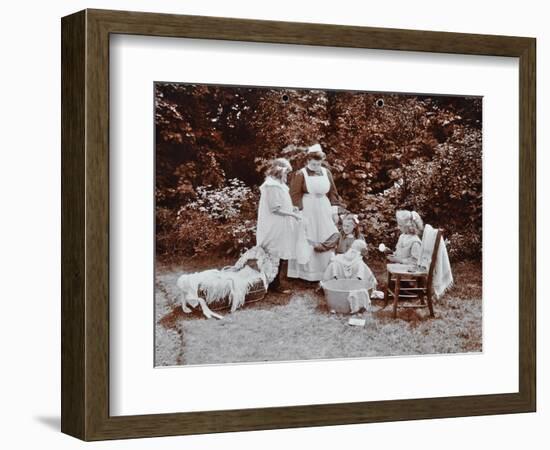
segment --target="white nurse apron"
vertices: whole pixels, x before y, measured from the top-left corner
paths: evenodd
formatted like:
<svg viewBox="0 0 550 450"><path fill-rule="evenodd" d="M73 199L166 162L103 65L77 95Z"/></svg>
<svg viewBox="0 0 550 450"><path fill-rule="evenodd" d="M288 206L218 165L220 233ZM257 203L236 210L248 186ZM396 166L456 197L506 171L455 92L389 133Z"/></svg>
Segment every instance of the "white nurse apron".
<svg viewBox="0 0 550 450"><path fill-rule="evenodd" d="M302 203L302 214L308 225L307 230L308 234L308 238L315 242L319 243L323 242L338 231L338 230L332 218L333 210L327 195L330 189L330 182L326 169L322 168L322 175L318 176L309 176L306 169L303 167L302 171L308 192L303 194ZM298 278L310 281L321 281L325 271L329 264L334 252L328 251L326 252L313 252L309 262L305 264L300 264L295 260L289 261L288 270L288 278Z"/></svg>

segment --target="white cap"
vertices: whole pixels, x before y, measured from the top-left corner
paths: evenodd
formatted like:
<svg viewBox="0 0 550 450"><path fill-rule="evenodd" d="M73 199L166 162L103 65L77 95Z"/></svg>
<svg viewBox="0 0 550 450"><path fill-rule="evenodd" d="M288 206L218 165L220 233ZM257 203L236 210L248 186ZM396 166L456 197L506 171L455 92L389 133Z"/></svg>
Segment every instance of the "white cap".
<svg viewBox="0 0 550 450"><path fill-rule="evenodd" d="M308 147L307 151L308 155L310 153L321 152L323 151L321 145L317 143L315 144L314 144L309 147Z"/></svg>

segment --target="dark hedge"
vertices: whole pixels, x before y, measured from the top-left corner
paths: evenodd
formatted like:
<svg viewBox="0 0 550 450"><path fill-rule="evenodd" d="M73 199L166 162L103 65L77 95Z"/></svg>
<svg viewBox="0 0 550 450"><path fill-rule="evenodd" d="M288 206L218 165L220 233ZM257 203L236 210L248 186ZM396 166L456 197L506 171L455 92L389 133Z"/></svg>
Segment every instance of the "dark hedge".
<svg viewBox="0 0 550 450"><path fill-rule="evenodd" d="M305 163L305 146L319 142L327 154L327 163L348 209L360 215L362 228L371 247L382 242L393 247L397 236L394 212L399 208L415 209L427 223L444 228L452 259L477 258L481 255L482 198L482 98L475 97L411 95L301 89L278 89L157 83L155 87L156 161L156 249L158 258L171 259L202 254L235 254L254 244L254 236L258 190L267 162L274 157L286 156L297 170Z"/></svg>

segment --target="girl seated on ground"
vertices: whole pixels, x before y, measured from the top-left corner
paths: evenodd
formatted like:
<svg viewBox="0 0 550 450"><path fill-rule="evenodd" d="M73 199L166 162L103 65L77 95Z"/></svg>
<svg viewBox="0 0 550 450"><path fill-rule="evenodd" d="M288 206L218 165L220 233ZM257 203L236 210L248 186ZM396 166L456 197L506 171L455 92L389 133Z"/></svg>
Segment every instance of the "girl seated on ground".
<svg viewBox="0 0 550 450"><path fill-rule="evenodd" d="M417 264L420 256L421 242L420 236L423 229L423 223L421 218L417 212L405 210L398 210L396 213L397 224L401 234L396 245L395 252L387 256L388 260L393 263L412 264Z"/></svg>

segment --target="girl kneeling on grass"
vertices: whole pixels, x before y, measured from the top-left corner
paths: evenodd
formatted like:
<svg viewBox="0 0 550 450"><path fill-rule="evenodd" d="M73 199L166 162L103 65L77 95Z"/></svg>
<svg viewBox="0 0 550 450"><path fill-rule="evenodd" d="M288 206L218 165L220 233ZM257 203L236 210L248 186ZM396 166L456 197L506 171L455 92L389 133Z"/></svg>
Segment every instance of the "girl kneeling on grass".
<svg viewBox="0 0 550 450"><path fill-rule="evenodd" d="M315 251L326 251L334 248L336 254L332 259L323 276L323 280L336 279L360 279L365 281L369 290L376 288L377 282L371 270L368 266L365 261L367 254L367 246L364 237L359 229L359 221L356 215L352 214L347 214L342 219L342 226L340 231L332 236L326 241L314 247Z"/></svg>
<svg viewBox="0 0 550 450"><path fill-rule="evenodd" d="M340 230L333 234L326 240L320 243L313 243L315 252L324 252L333 250L337 254L342 254L349 250L355 240L361 240L365 241L365 236L359 231L359 221L356 215L349 213L341 217L342 219L342 225ZM363 256L367 256L366 248L363 252Z"/></svg>
<svg viewBox="0 0 550 450"><path fill-rule="evenodd" d="M353 242L349 250L342 254L336 254L332 259L323 276L324 281L332 279L358 279L365 281L365 287L369 292L376 288L377 282L371 270L364 261L363 256L367 248L366 241L358 239Z"/></svg>

